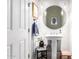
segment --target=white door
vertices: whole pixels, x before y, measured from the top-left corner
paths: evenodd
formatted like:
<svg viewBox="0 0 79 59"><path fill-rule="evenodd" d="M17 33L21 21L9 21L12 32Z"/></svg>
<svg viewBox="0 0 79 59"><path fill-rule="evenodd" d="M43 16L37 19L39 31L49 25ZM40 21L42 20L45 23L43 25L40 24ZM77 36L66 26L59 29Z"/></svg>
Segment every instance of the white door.
<svg viewBox="0 0 79 59"><path fill-rule="evenodd" d="M8 6L7 10L8 9L7 13L8 12L7 27L7 50L8 54L7 55L7 59L28 59L28 1L24 0L7 0L8 2L7 8Z"/></svg>

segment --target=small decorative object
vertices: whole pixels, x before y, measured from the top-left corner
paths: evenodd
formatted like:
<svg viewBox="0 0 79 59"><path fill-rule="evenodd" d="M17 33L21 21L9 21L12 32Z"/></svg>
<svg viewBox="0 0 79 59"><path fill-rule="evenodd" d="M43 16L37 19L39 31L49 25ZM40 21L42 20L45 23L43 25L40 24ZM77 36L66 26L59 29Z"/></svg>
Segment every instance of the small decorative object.
<svg viewBox="0 0 79 59"><path fill-rule="evenodd" d="M39 47L44 47L44 42L42 41L39 42Z"/></svg>
<svg viewBox="0 0 79 59"><path fill-rule="evenodd" d="M60 33L62 33L61 28L60 31L59 29Z"/></svg>
<svg viewBox="0 0 79 59"><path fill-rule="evenodd" d="M57 18L56 17L52 17L51 20L51 25L57 25Z"/></svg>

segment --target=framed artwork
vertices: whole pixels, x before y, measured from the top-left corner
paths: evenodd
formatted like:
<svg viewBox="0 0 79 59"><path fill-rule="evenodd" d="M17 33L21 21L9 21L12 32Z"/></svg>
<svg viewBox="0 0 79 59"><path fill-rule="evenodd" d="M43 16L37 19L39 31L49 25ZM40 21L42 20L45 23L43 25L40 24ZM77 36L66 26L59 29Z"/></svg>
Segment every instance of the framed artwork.
<svg viewBox="0 0 79 59"><path fill-rule="evenodd" d="M37 5L33 2L32 3L32 15L33 19L37 19L38 17L38 9Z"/></svg>

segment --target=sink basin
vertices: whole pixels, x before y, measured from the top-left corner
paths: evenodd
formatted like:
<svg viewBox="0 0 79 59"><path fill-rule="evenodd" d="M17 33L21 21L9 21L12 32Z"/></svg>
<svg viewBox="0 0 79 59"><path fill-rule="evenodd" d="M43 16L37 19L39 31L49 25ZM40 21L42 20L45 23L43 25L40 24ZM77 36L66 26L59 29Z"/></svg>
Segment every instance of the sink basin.
<svg viewBox="0 0 79 59"><path fill-rule="evenodd" d="M63 38L63 36L61 35L47 35L44 37L49 38ZM59 40L61 39L56 39Z"/></svg>

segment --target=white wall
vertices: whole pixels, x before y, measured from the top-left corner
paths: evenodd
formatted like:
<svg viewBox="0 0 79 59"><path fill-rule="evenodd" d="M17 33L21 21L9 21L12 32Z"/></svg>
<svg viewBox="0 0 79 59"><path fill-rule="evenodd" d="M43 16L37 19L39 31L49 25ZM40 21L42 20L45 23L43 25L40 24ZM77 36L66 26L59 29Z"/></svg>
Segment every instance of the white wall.
<svg viewBox="0 0 79 59"><path fill-rule="evenodd" d="M61 50L66 50L71 51L71 47L70 43L71 45L70 36L71 22L70 16L71 6L71 1L69 0L46 0L42 1L43 0L39 1L41 2L41 5L38 1L39 6L38 4L39 8L38 11L39 9L38 16L39 14L38 18L39 17L37 21L39 27L40 35L40 36L45 37L47 35L62 35L63 39L62 40L61 46ZM65 10L66 16L66 21L65 25L61 28L61 32L63 33L60 33L60 29L56 30L52 30L46 27L43 21L44 21L43 13L47 7L52 6L53 5L57 5L61 7Z"/></svg>

